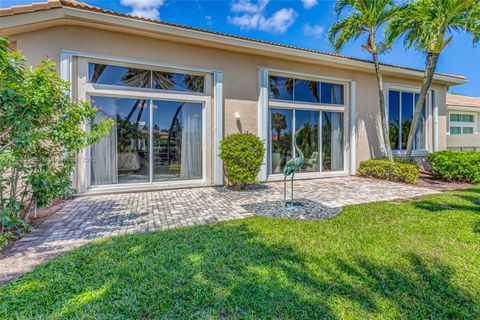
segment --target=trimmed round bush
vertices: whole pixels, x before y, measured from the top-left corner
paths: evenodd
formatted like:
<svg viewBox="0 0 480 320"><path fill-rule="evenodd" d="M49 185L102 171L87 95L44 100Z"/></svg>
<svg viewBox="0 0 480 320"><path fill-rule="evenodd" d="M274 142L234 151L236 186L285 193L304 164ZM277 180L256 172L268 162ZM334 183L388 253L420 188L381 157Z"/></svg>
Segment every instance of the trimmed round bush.
<svg viewBox="0 0 480 320"><path fill-rule="evenodd" d="M398 182L403 182L411 184L415 184L418 180L419 176L419 168L414 164L407 164L403 162L399 161L391 162L385 159L372 159L370 160L362 161L358 170L359 174L366 176Z"/></svg>
<svg viewBox="0 0 480 320"><path fill-rule="evenodd" d="M439 152L435 152L428 155L428 160L432 166L432 173L439 178L449 181L456 181L476 183L480 183L480 152L454 151L441 151Z"/></svg>
<svg viewBox="0 0 480 320"><path fill-rule="evenodd" d="M221 151L220 156L224 163L226 180L227 184L235 188L242 189L246 187L247 183L251 183L255 182L261 166L264 160L264 151L265 153L264 142L258 137L251 133L237 133L230 135L221 141L220 148Z"/></svg>

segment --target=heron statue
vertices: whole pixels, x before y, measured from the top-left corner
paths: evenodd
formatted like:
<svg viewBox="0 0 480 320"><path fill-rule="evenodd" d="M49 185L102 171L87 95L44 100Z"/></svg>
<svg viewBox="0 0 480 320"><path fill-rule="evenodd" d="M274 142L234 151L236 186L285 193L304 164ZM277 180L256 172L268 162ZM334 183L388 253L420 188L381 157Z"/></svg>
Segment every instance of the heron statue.
<svg viewBox="0 0 480 320"><path fill-rule="evenodd" d="M304 128L302 127L296 131L294 137L294 146L297 156L289 160L286 164L283 171L284 175L284 203L286 209L288 207L292 208L295 206L293 198L293 182L295 173L303 167L304 163L304 155L298 146L296 141L297 139L297 134ZM287 177L291 175L291 201L289 207L286 199L286 185Z"/></svg>

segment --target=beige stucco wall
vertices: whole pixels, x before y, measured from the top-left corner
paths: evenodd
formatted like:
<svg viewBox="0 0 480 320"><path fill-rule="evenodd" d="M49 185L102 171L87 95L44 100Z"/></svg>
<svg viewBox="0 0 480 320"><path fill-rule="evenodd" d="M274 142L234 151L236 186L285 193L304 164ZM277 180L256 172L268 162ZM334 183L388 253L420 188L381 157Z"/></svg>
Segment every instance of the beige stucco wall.
<svg viewBox="0 0 480 320"><path fill-rule="evenodd" d="M306 73L322 77L338 78L356 81L357 135L357 147L356 162L382 155L378 105L378 93L374 74L344 69L331 65L321 65L224 50L173 42L123 33L76 26L61 26L23 34L18 34L11 37L31 64L35 64L41 59L47 56L58 62L62 49L106 56L111 56L153 61L164 64L168 64L215 69L223 72L224 117L224 134L229 134L241 130L257 133L257 113L259 90L259 68L262 67L300 73ZM445 100L446 86L434 84L432 88L440 90L439 129L439 144L441 149L446 148L446 113ZM412 86L419 86L421 82L394 77L386 76L384 82ZM239 113L241 117L240 121L235 120L235 113ZM429 133L429 146L433 135Z"/></svg>
<svg viewBox="0 0 480 320"><path fill-rule="evenodd" d="M447 132L447 136L446 134L447 142L447 148L456 148L475 147L480 149L480 112L462 111L460 109L459 113L466 112L470 113L475 115L476 121L476 126L477 134L466 134L452 135L448 134L449 130L448 128ZM452 110L448 106L448 114L457 112L453 109ZM448 122L448 116L447 119Z"/></svg>

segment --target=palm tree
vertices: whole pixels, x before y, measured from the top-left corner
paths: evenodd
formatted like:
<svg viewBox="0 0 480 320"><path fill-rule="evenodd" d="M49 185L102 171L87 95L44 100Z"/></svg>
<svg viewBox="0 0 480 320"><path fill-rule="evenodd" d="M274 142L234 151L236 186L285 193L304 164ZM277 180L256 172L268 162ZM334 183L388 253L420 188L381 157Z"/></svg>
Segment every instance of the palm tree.
<svg viewBox="0 0 480 320"><path fill-rule="evenodd" d="M418 101L417 101L408 137L406 153L406 162L410 162L415 135L417 129L421 111L430 88L440 55L443 50L451 41L453 37L453 33L461 31L472 34L474 44L480 40L480 0L418 0L399 7L399 14L394 17L386 28L386 34L387 42L391 44L400 37L403 37L405 47L409 48L413 47L427 54L423 81Z"/></svg>
<svg viewBox="0 0 480 320"><path fill-rule="evenodd" d="M356 40L363 35L367 35L367 41L362 47L369 52L372 56L375 67L379 96L381 124L384 145L388 160L393 162L392 150L390 145L389 132L389 126L386 116L385 101L383 85L383 79L379 59L379 54L385 50L386 46L382 43L378 43L376 37L376 33L387 23L394 17L397 12L397 7L393 5L393 0L337 0L335 6L335 10L338 16L347 11L346 17L337 22L329 29L328 36L331 43L339 53L346 43L352 40Z"/></svg>
<svg viewBox="0 0 480 320"><path fill-rule="evenodd" d="M272 128L277 132L277 140L280 140L280 136L281 130L285 129L287 128L286 117L285 115L279 112L276 112L271 115Z"/></svg>

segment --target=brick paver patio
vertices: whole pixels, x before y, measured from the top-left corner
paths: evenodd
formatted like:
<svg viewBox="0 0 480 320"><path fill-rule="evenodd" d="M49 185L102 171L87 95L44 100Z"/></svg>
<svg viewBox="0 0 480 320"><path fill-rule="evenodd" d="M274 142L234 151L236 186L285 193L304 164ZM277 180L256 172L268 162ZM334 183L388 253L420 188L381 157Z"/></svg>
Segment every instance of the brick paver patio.
<svg viewBox="0 0 480 320"><path fill-rule="evenodd" d="M187 189L81 197L75 199L66 204L59 212L45 220L41 225L5 251L0 257L0 284L19 276L44 261L96 238L107 237L204 224L211 222L239 219L251 216L244 205L272 200L283 200L283 182L274 182L263 185L255 190L238 192L225 189L211 187ZM433 190L409 185L355 177L343 177L326 179L295 181L295 198L302 198L316 201L328 206L337 207L352 204L414 197L438 192Z"/></svg>

